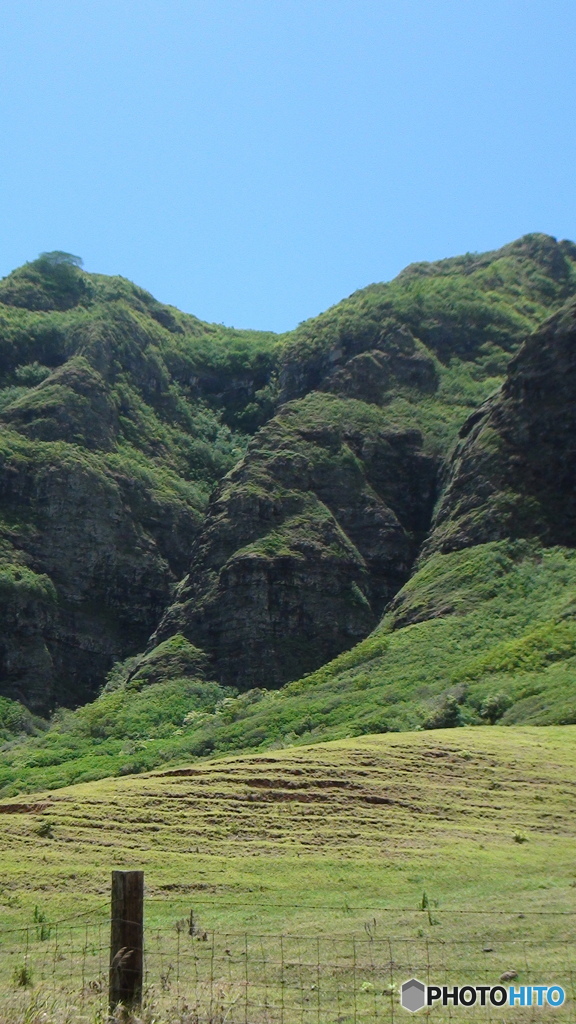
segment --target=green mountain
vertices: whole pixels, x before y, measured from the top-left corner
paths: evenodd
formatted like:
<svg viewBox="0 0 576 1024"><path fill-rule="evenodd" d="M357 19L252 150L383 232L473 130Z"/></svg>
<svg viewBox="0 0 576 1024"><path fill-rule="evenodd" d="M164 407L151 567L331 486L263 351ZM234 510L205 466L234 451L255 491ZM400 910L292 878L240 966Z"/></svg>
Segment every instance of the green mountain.
<svg viewBox="0 0 576 1024"><path fill-rule="evenodd" d="M172 588L187 570L190 549L202 524L205 507L214 484L235 464L246 445L247 431L238 414L253 405L252 420L258 420L258 389L268 381L275 342L271 335L235 331L204 324L156 302L151 296L123 279L84 274L67 254L53 253L19 269L0 283L0 603L4 625L0 650L2 693L44 713L59 705L77 705L95 696L113 662L143 649L170 597Z"/></svg>
<svg viewBox="0 0 576 1024"><path fill-rule="evenodd" d="M75 257L48 253L0 281L0 578L4 624L0 650L0 720L7 742L0 774L6 792L149 768L162 761L251 746L273 745L408 728L518 721L540 724L576 721L574 602L574 534L576 245L530 234L498 251L409 267L390 284L372 285L283 337L204 324L165 305L123 279L84 274ZM24 741L10 737L42 727L29 713L45 715L57 706L81 709L57 712L48 731Z"/></svg>
<svg viewBox="0 0 576 1024"><path fill-rule="evenodd" d="M179 631L210 654L218 680L242 689L277 686L310 673L375 629L390 601L408 579L432 521L435 499L441 494L447 458L458 431L478 404L500 385L506 363L544 313L545 296L552 308L574 293L574 247L537 236L525 238L497 253L410 268L394 282L364 290L285 339L279 357L280 394L287 401L251 442L245 456L214 493L192 555L189 571L156 634L162 640Z"/></svg>

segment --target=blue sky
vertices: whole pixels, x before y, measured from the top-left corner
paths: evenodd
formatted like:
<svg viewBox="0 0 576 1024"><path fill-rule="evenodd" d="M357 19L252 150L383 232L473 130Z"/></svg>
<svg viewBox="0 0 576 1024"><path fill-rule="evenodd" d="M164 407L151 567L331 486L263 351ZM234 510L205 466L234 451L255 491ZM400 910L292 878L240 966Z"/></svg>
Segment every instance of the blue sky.
<svg viewBox="0 0 576 1024"><path fill-rule="evenodd" d="M205 319L242 327L287 330L371 281L390 279L409 262L495 248L531 230L576 239L576 86L576 4L569 0L173 0L3 0L0 42L0 276L44 250L61 249L82 256L87 270L127 276L162 299Z"/></svg>

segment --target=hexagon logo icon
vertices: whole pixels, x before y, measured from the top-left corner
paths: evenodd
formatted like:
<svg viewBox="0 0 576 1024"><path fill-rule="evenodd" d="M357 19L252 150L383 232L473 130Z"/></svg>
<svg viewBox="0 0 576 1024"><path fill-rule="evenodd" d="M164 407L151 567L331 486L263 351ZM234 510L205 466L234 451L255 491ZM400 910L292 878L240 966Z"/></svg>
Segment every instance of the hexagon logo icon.
<svg viewBox="0 0 576 1024"><path fill-rule="evenodd" d="M415 1012L423 1008L426 1003L426 986L415 978L412 978L401 985L401 1006L405 1009L411 1012Z"/></svg>

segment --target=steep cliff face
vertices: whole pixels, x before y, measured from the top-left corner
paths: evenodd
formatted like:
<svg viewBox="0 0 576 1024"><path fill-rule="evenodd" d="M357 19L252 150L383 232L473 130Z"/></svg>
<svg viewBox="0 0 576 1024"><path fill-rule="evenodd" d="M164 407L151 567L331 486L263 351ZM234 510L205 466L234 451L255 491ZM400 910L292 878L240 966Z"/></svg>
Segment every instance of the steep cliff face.
<svg viewBox="0 0 576 1024"><path fill-rule="evenodd" d="M407 578L418 546L427 528L434 497L436 461L423 453L419 432L390 430L381 412L359 402L318 395L286 406L256 437L243 461L226 477L209 506L204 527L196 543L189 573L159 628L160 639L178 631L211 654L216 678L244 689L256 686L278 686L309 671L357 642L374 627L386 603Z"/></svg>
<svg viewBox="0 0 576 1024"><path fill-rule="evenodd" d="M243 461L224 482L209 507L205 525L194 548L189 573L159 628L159 638L181 631L211 655L217 679L240 687L277 686L312 670L366 636L377 623L384 607L406 582L419 547L427 533L440 463L464 418L503 378L499 375L540 312L559 302L576 287L574 246L534 234L496 252L413 266L388 285L371 286L294 331L278 354L278 401L290 400L256 438Z"/></svg>
<svg viewBox="0 0 576 1024"><path fill-rule="evenodd" d="M451 461L447 484L426 549L446 552L502 538L537 537L546 545L576 545L576 303L571 303L548 321L530 337L510 364L508 375L501 391L470 417L461 430L461 440Z"/></svg>
<svg viewBox="0 0 576 1024"><path fill-rule="evenodd" d="M54 664L47 642L47 637L53 628L57 613L57 597L55 587L46 575L39 575L17 561L18 553L13 551L11 561L0 566L0 615L3 626L0 642L0 668L3 679L3 695L38 709L45 708L46 683L51 682L54 676ZM6 542L2 554L8 555Z"/></svg>
<svg viewBox="0 0 576 1024"><path fill-rule="evenodd" d="M236 336L213 343L213 329L163 306L126 281L83 274L78 265L62 262L63 254L51 254L56 259L29 264L0 284L0 582L2 633L0 644L0 694L22 701L43 714L58 705L76 705L94 698L113 662L142 650L170 600L174 586L186 570L210 490L243 450L244 442L222 423L222 408L203 400L199 393L201 373L208 374L215 358L225 365L227 350L244 342ZM223 370L223 391L231 374Z"/></svg>
<svg viewBox="0 0 576 1024"><path fill-rule="evenodd" d="M172 586L183 570L185 559L199 522L199 512L168 494L155 493L146 480L134 478L75 448L56 444L36 446L5 430L0 455L1 534L12 547L6 554L50 583L50 602L44 590L5 608L4 655L0 663L4 694L22 700L38 711L57 704L86 701L94 694L113 660L142 647L168 601ZM34 646L17 638L34 634Z"/></svg>
<svg viewBox="0 0 576 1024"><path fill-rule="evenodd" d="M404 584L428 530L440 467L465 419L500 385L508 362L527 332L576 292L576 246L541 235L530 235L496 252L412 266L388 284L371 285L283 337L207 324L166 306L124 279L84 274L77 260L62 253L46 254L0 281L0 564L1 587L0 695L13 696L42 712L88 700L97 692L114 660L139 653L153 634L162 639L181 632L209 655L219 680L241 686L276 686L316 668L370 633L388 602ZM497 401L470 423L440 510L433 544L446 550L484 536L516 534L502 519L515 520L517 534L567 539L572 508L554 440L540 444L532 429L525 444L508 424L538 406L537 387L524 375L525 399L505 388L507 419ZM563 423L543 414L540 429L564 444ZM561 478L560 497L546 500ZM506 445L515 453L496 464Z"/></svg>

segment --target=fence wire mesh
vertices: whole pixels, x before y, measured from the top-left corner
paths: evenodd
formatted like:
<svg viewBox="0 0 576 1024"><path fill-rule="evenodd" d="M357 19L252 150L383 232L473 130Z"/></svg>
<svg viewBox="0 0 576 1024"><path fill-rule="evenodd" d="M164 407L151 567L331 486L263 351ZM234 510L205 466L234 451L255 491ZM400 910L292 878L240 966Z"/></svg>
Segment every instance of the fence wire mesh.
<svg viewBox="0 0 576 1024"><path fill-rule="evenodd" d="M516 976L505 984L525 985L556 984L566 990L566 1002L558 1007L434 1006L415 1015L416 1020L451 1021L483 1021L499 1024L553 1019L560 1024L576 1024L576 946L573 934L574 917L549 915L533 928L529 939L510 938L512 915L475 914L467 934L452 938L391 934L382 911L367 921L362 934L271 934L267 932L203 930L192 912L145 929L144 1011L141 1020L157 1024L374 1024L396 1024L413 1018L399 1003L400 985L411 977L440 986L497 984L506 972ZM0 932L0 1023L61 1024L91 1024L108 1020L109 923L104 912L96 916L52 923L42 918L27 928ZM413 913L415 924L423 916Z"/></svg>

